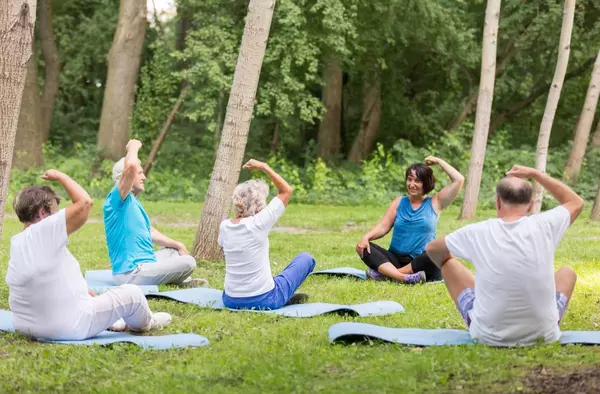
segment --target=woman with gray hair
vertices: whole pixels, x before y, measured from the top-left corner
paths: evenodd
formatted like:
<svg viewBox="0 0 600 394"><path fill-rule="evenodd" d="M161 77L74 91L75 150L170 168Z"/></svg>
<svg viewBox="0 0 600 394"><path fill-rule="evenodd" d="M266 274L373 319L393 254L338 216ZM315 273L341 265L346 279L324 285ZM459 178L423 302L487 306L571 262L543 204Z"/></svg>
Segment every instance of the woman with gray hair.
<svg viewBox="0 0 600 394"><path fill-rule="evenodd" d="M290 304L305 302L308 296L304 294L293 294L296 290L313 270L316 262L311 255L305 252L299 254L292 261L278 276L272 276L269 258L269 245L268 234L279 218L284 212L292 193L292 189L284 179L275 172L265 163L251 159L242 168L252 170L261 170L267 174L276 188L278 193L267 206L269 187L263 180L251 180L236 186L233 195L235 218L224 220L220 226L218 241L224 251L226 264L225 289L223 293L223 302L226 307L234 309L277 309Z"/></svg>

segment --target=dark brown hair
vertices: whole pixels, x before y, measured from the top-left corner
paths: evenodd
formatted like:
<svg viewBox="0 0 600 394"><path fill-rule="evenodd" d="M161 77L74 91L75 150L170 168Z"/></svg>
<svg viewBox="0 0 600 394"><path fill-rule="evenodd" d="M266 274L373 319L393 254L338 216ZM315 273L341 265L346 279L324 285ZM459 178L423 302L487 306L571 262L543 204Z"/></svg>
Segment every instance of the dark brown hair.
<svg viewBox="0 0 600 394"><path fill-rule="evenodd" d="M496 192L501 201L507 204L520 205L525 205L530 203L532 198L532 187L530 183L525 181L517 183L511 182L510 178L506 177L499 181L496 187Z"/></svg>
<svg viewBox="0 0 600 394"><path fill-rule="evenodd" d="M60 197L55 193L51 187L47 186L32 186L20 190L13 202L13 208L19 219L23 223L33 223L38 217L39 209L43 209L46 213L51 214L52 200L56 201L57 205L60 204Z"/></svg>
<svg viewBox="0 0 600 394"><path fill-rule="evenodd" d="M427 194L435 188L435 178L432 169L428 166L422 163L414 163L407 168L405 175L405 182L413 170L417 178L422 182L423 186L423 193Z"/></svg>

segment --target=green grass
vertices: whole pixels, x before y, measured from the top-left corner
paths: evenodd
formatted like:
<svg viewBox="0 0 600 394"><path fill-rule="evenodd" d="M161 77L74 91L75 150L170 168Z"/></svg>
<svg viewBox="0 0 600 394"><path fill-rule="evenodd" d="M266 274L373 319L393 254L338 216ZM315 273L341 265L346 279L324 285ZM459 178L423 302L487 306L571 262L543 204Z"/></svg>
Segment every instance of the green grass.
<svg viewBox="0 0 600 394"><path fill-rule="evenodd" d="M81 347L40 344L16 335L0 334L0 392L185 392L460 392L465 393L526 391L524 377L537 365L543 364L553 369L569 369L600 363L600 349L593 347L546 345L520 349L497 349L484 346L467 346L418 349L377 342L345 346L328 344L327 330L332 324L343 321L357 321L396 327L463 328L463 324L443 285L408 287L385 283L364 282L347 278L310 277L301 288L315 302L356 303L386 299L400 301L406 308L406 313L383 317L357 318L329 315L306 319L295 319L256 314L209 310L165 301L149 301L153 310L170 312L175 320L166 333L192 332L205 335L211 344L204 348L163 351L144 351L131 345L117 345L110 347ZM364 231L379 219L386 207L355 207L291 205L280 222L280 226L318 230L308 233L271 233L271 254L273 273L279 272L294 255L305 250L313 253L319 269L343 266L364 267L354 252L354 246ZM556 254L556 266L572 265L579 274L578 285L562 326L563 330L597 330L600 323L600 225L587 221L588 211L568 232ZM194 203L148 203L144 206L163 232L191 246L202 206ZM108 260L102 223L89 223L71 239L69 247L84 269L108 268ZM223 288L224 262L199 262L196 276L207 277L215 288ZM0 254L0 270L6 272L10 237L22 229L16 219L9 216L5 221ZM438 235L445 234L463 225L456 220L457 210L453 208L441 216ZM0 308L8 309L8 289L3 280L0 284ZM101 204L98 200L92 217L100 219ZM479 212L480 218L493 216L493 211ZM379 243L387 246L388 237Z"/></svg>

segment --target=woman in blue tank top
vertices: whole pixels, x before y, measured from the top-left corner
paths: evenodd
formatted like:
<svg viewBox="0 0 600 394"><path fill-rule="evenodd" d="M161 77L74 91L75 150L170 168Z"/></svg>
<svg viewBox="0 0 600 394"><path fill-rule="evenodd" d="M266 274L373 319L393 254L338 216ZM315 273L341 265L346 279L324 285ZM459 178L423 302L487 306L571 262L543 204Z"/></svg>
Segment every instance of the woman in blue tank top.
<svg viewBox="0 0 600 394"><path fill-rule="evenodd" d="M356 246L356 251L365 264L369 267L366 271L368 278L376 280L394 280L401 283L412 284L441 280L441 271L429 258L425 252L425 246L436 237L436 227L439 215L458 195L464 183L464 177L454 168L443 160L429 155L425 160L425 164L420 163L412 164L406 171L405 178L408 195L394 199L383 217L375 227L365 234ZM430 198L427 194L435 188L435 180L431 166L437 163L452 182ZM389 249L385 249L371 242L386 235L393 227L393 233Z"/></svg>

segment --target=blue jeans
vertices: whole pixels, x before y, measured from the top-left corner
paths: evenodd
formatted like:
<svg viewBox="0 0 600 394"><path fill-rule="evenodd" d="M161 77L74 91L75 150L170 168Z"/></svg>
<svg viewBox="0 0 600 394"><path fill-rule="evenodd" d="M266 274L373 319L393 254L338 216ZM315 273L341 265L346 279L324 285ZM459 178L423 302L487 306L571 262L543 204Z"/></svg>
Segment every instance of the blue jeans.
<svg viewBox="0 0 600 394"><path fill-rule="evenodd" d="M306 278L313 270L316 263L313 257L308 252L303 252L296 256L286 268L278 275L274 277L275 287L271 290L263 294L249 297L230 297L224 291L222 299L225 306L231 309L278 309L283 307Z"/></svg>

